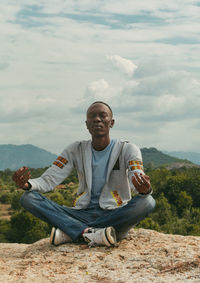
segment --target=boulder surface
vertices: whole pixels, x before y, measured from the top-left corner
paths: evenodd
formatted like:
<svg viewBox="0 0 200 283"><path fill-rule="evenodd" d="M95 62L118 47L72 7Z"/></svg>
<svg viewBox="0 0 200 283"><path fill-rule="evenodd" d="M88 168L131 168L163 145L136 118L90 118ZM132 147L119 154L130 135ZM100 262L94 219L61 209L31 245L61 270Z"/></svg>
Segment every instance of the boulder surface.
<svg viewBox="0 0 200 283"><path fill-rule="evenodd" d="M164 282L168 283L179 282L183 283L188 282L200 282L200 237L173 235L160 233L152 230L138 229L132 229L129 233L128 237L120 242L118 246L110 248L106 247L94 247L90 248L85 244L66 244L56 247L49 244L49 239L43 239L32 244L0 243L0 283L18 282L33 283L57 282L61 283L67 282L74 283L81 282L122 283L135 283Z"/></svg>

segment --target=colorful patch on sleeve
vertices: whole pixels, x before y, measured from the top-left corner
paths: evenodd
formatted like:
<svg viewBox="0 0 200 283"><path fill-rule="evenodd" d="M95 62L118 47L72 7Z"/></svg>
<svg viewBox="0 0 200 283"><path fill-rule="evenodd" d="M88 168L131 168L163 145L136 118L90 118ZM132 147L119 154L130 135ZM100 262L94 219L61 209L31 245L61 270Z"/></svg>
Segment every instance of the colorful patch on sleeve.
<svg viewBox="0 0 200 283"><path fill-rule="evenodd" d="M58 156L57 160L61 161L62 163L66 165L68 163L67 159L63 158L62 156Z"/></svg>
<svg viewBox="0 0 200 283"><path fill-rule="evenodd" d="M120 196L118 192L115 190L116 191L111 191L111 195L112 195L116 202L117 206L121 206L123 202L122 201Z"/></svg>
<svg viewBox="0 0 200 283"><path fill-rule="evenodd" d="M63 164L58 161L54 161L53 164L62 169L64 166Z"/></svg>
<svg viewBox="0 0 200 283"><path fill-rule="evenodd" d="M68 163L67 159L63 158L62 156L58 156L58 159L57 157L56 161L53 162L54 165L62 169L64 166L65 165Z"/></svg>
<svg viewBox="0 0 200 283"><path fill-rule="evenodd" d="M129 166L131 167L129 167L131 171L138 170L143 170L143 162L142 161L134 160L130 160L129 162Z"/></svg>

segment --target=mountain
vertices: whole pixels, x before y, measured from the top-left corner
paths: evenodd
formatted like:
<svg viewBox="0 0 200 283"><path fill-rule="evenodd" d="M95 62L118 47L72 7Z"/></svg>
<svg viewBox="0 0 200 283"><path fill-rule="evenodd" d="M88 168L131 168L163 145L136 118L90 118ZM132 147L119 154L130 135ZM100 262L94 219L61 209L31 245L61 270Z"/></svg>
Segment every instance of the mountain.
<svg viewBox="0 0 200 283"><path fill-rule="evenodd" d="M41 168L49 166L57 157L57 155L51 153L43 149L37 147L30 144L20 145L13 145L9 144L7 145L0 145L0 170L4 170L8 168L12 170L15 170L25 165L31 168Z"/></svg>
<svg viewBox="0 0 200 283"><path fill-rule="evenodd" d="M8 168L12 170L15 170L25 165L31 168L43 168L49 166L57 157L57 155L51 153L45 150L30 144L20 145L13 145L10 144L6 145L0 145L0 170L4 170ZM179 164L184 164L182 165L188 164L192 165L192 163L187 160L180 159L166 154L160 151L155 148L151 147L152 148L142 148L141 150L145 167L151 164L155 167L164 165Z"/></svg>
<svg viewBox="0 0 200 283"><path fill-rule="evenodd" d="M200 165L200 153L192 152L176 151L163 151L164 153L174 157L186 159L198 165Z"/></svg>
<svg viewBox="0 0 200 283"><path fill-rule="evenodd" d="M181 159L179 158L173 157L162 152L153 147L149 148L141 148L141 150L143 158L144 166L151 164L155 167L174 164L182 164L183 166L187 165L191 167L192 165L193 164L189 161L185 159ZM182 166L177 166L180 167Z"/></svg>

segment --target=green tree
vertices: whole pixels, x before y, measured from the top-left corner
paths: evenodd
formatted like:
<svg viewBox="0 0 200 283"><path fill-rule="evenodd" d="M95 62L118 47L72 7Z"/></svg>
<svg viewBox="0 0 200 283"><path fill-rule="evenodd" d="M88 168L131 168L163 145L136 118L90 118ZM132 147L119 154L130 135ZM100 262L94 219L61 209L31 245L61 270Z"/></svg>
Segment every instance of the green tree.
<svg viewBox="0 0 200 283"><path fill-rule="evenodd" d="M16 191L12 194L11 205L11 209L16 210L20 210L22 207L20 203L20 199L23 193L23 191Z"/></svg>
<svg viewBox="0 0 200 283"><path fill-rule="evenodd" d="M155 212L152 213L151 218L161 226L165 224L166 223L171 222L172 216L171 206L167 199L164 195L163 192L160 197L157 199Z"/></svg>
<svg viewBox="0 0 200 283"><path fill-rule="evenodd" d="M9 242L28 243L32 243L42 238L44 238L48 236L50 232L51 226L46 223L40 220L29 213L23 210L19 211L18 211L12 215L11 220L10 227L10 231L8 236Z"/></svg>
<svg viewBox="0 0 200 283"><path fill-rule="evenodd" d="M178 195L178 196L175 202L177 208L177 212L179 216L182 216L185 210L190 210L192 206L192 197L185 192L186 191L181 191Z"/></svg>
<svg viewBox="0 0 200 283"><path fill-rule="evenodd" d="M0 240L1 244L2 242L4 243L9 242L8 237L8 236L10 229L10 222L8 220L0 219Z"/></svg>
<svg viewBox="0 0 200 283"><path fill-rule="evenodd" d="M160 231L160 227L159 224L150 217L145 218L143 221L141 221L138 227L146 229L150 229L158 231Z"/></svg>
<svg viewBox="0 0 200 283"><path fill-rule="evenodd" d="M62 195L59 191L54 191L56 192L53 192L48 195L49 199L50 199L55 202L61 205L63 205L65 200L64 199Z"/></svg>
<svg viewBox="0 0 200 283"><path fill-rule="evenodd" d="M0 203L7 204L9 204L12 198L12 197L11 193L7 190L5 190L1 192L0 195Z"/></svg>

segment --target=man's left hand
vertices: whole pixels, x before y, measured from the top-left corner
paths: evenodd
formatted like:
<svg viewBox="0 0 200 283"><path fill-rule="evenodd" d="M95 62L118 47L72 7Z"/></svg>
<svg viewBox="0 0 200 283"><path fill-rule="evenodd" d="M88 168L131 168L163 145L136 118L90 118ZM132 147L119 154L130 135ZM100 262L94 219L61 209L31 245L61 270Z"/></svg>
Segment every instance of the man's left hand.
<svg viewBox="0 0 200 283"><path fill-rule="evenodd" d="M135 173L134 174L132 177L132 182L137 191L142 194L147 194L151 192L151 188L150 177L146 175Z"/></svg>

